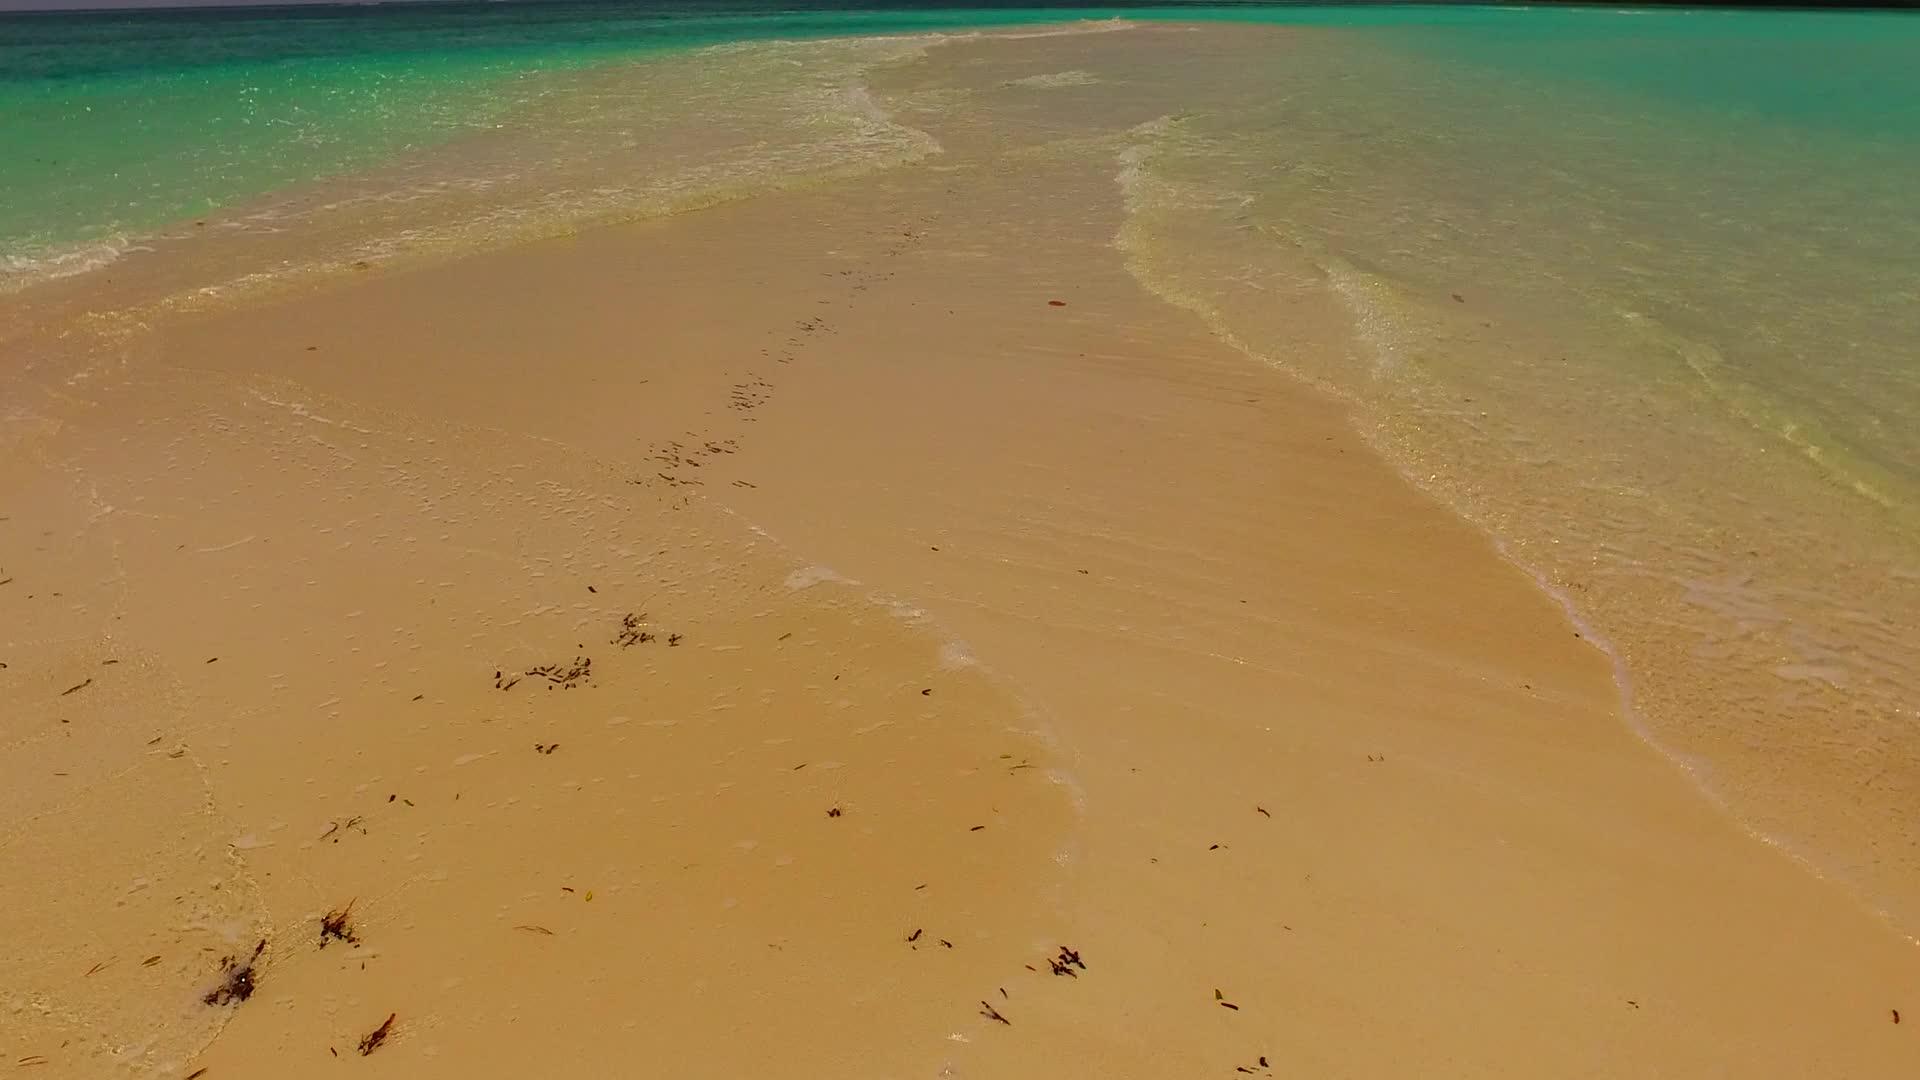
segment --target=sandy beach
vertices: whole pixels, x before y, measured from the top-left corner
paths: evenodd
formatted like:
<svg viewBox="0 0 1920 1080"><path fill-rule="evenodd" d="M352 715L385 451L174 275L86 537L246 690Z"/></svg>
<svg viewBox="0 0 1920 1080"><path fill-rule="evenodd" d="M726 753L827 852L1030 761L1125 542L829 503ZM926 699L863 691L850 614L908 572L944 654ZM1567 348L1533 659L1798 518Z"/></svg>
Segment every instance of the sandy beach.
<svg viewBox="0 0 1920 1080"><path fill-rule="evenodd" d="M1247 49L1314 48L1310 32L1169 26L1120 32L988 35L911 50L867 75L874 107L939 147L908 163L455 258L391 260L234 302L146 307L124 353L82 370L37 362L9 375L0 485L0 1061L24 1077L401 1077L1904 1077L1920 1066L1920 975L1913 943L1855 898L1741 828L1627 723L1611 658L1486 537L1417 490L1357 435L1342 403L1251 359L1129 273L1123 184L1126 133L1177 110L1201 71L1231 71ZM137 263L113 282L72 280L9 299L10 328L54 340L115 292L145 289ZM1332 318L1299 326L1299 349L1333 347Z"/></svg>

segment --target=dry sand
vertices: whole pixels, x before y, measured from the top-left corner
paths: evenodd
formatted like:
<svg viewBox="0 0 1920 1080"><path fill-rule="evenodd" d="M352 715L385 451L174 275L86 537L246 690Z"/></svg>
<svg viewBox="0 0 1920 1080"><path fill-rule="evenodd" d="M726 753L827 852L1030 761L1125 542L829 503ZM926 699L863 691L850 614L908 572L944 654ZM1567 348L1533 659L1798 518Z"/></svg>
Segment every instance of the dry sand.
<svg viewBox="0 0 1920 1080"><path fill-rule="evenodd" d="M1912 944L1716 812L1625 725L1608 663L1526 577L1370 454L1331 401L1250 362L1128 276L1112 138L1168 109L1152 90L1099 93L1102 66L1150 64L1174 38L1142 33L952 43L885 75L876 89L946 152L912 168L416 269L382 269L271 302L157 322L149 360L81 380L23 380L0 471L0 823L0 1050L27 1075L532 1077L1910 1076L1920 1064L1920 987ZM254 993L239 1005L203 1005L226 957L264 942ZM1178 41L1191 63L1228 62L1243 36L1207 32ZM964 89L977 99L965 126L913 106ZM321 917L350 902L352 942L321 943ZM391 1036L363 1059L355 1045L392 1013Z"/></svg>

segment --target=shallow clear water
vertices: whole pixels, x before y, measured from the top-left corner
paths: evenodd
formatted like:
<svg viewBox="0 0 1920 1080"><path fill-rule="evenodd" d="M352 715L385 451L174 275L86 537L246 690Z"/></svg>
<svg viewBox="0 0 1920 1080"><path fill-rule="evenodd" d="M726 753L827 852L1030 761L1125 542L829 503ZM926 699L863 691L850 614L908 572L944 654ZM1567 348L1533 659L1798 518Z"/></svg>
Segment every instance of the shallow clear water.
<svg viewBox="0 0 1920 1080"><path fill-rule="evenodd" d="M1205 107L1142 131L1126 176L1135 212L1126 240L1140 274L1251 351L1352 399L1371 437L1417 481L1489 529L1521 564L1541 575L1620 658L1640 727L1749 826L1911 926L1920 914L1920 766L1914 755L1920 715L1920 217L1910 186L1920 171L1920 23L1897 15L1483 10L1393 26L1332 30L1243 78L1236 104Z"/></svg>
<svg viewBox="0 0 1920 1080"><path fill-rule="evenodd" d="M1246 350L1342 394L1377 445L1415 480L1479 524L1557 593L1619 660L1638 726L1741 820L1912 928L1920 915L1920 310L1920 215L1909 190L1920 169L1920 21L1894 15L1386 7L1125 9L1128 19L1242 19L1298 26L1266 66L1196 75L1192 107L1139 131L1116 151L1131 214L1120 242L1138 275ZM769 5L565 3L0 18L0 295L0 352L40 364L40 342L111 363L146 314L393 258L457 252L930 158L940 150L866 91L866 72L913 59L942 33L1116 15L1116 9L886 7L789 13ZM81 286L106 266L129 316L107 320L101 291L43 301L55 276Z"/></svg>
<svg viewBox="0 0 1920 1080"><path fill-rule="evenodd" d="M278 188L368 166L494 128L548 89L542 78L728 42L1023 24L1061 19L1061 11L991 6L957 9L936 5L810 5L808 11L756 0L688 0L666 3L557 0L545 2L20 15L0 15L0 169L8 197L0 201L0 287L96 266L139 240L145 231Z"/></svg>

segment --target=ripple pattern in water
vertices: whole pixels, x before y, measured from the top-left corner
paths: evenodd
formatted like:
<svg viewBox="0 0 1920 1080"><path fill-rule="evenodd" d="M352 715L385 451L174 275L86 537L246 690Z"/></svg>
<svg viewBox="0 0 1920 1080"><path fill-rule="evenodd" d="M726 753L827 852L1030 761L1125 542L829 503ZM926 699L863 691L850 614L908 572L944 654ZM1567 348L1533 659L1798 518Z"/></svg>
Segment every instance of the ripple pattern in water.
<svg viewBox="0 0 1920 1080"><path fill-rule="evenodd" d="M1485 527L1609 643L1623 666L1638 725L1749 827L1851 887L1910 930L1920 918L1920 668L1920 217L1906 188L1920 169L1920 80L1912 66L1920 25L1864 15L1482 11L1429 25L1331 30L1239 77L1241 89L1140 130L1120 173L1134 211L1122 239L1139 274L1247 349L1350 398L1373 439L1416 480Z"/></svg>

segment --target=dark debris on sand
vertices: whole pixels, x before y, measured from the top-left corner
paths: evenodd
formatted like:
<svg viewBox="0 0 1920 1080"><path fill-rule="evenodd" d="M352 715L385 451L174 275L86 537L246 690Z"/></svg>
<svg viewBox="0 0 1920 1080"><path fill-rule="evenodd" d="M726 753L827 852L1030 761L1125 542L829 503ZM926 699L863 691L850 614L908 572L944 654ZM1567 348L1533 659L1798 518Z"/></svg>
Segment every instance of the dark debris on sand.
<svg viewBox="0 0 1920 1080"><path fill-rule="evenodd" d="M397 1017L397 1013L390 1013L388 1017L375 1029L363 1037L358 1044L358 1051L361 1056L368 1056L376 1049L383 1045L391 1032L392 1027Z"/></svg>
<svg viewBox="0 0 1920 1080"><path fill-rule="evenodd" d="M222 1006L242 1002L250 998L257 988L256 966L268 943L263 937L246 961L240 961L232 956L223 957L220 968L224 974L222 982L203 997L204 1004Z"/></svg>
<svg viewBox="0 0 1920 1080"><path fill-rule="evenodd" d="M642 629L647 615L643 613L629 613L622 617L621 627L609 642L621 648L628 648L635 644L646 643L653 639L653 634Z"/></svg>
<svg viewBox="0 0 1920 1080"><path fill-rule="evenodd" d="M327 912L322 919L319 945L322 949L331 941L336 940L357 946L360 942L351 925L351 912L355 902L351 900L341 908Z"/></svg>
<svg viewBox="0 0 1920 1080"><path fill-rule="evenodd" d="M592 658L582 655L576 657L571 664L564 665L559 663L538 665L526 670L526 676L544 678L549 682L549 688L569 689L590 683L592 678Z"/></svg>
<svg viewBox="0 0 1920 1080"><path fill-rule="evenodd" d="M324 840L330 839L337 844L343 836L356 829L365 835L364 818L358 814L345 819L333 821L327 831L317 839Z"/></svg>
<svg viewBox="0 0 1920 1080"><path fill-rule="evenodd" d="M1086 966L1078 951L1066 946L1060 946L1057 956L1047 959L1052 975L1078 978L1076 968L1080 971L1086 970Z"/></svg>

